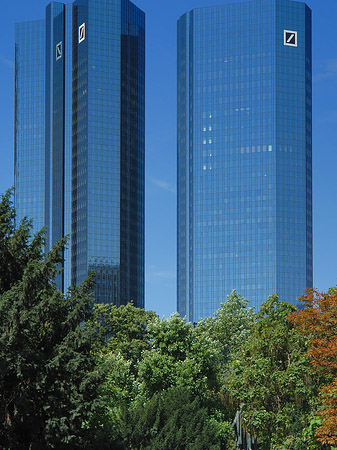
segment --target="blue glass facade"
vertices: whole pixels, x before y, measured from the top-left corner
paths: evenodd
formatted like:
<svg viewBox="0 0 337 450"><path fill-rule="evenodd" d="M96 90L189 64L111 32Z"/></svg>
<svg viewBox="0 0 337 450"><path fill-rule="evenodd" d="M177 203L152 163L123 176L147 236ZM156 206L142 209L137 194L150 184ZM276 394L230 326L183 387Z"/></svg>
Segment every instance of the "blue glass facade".
<svg viewBox="0 0 337 450"><path fill-rule="evenodd" d="M34 219L34 233L44 227L45 193L45 172L44 168L45 162L45 20L16 24L15 33L16 37L15 44L15 151L14 159L15 165L15 202L17 210L17 217L18 223L26 216Z"/></svg>
<svg viewBox="0 0 337 450"><path fill-rule="evenodd" d="M255 0L247 2L192 10L181 17L178 23L178 312L195 322L214 313L234 288L251 301L251 305L257 308L270 294L278 293L280 300L295 303L306 287L312 287L312 213L311 32L311 10L303 3L287 0Z"/></svg>
<svg viewBox="0 0 337 450"><path fill-rule="evenodd" d="M41 216L48 232L48 248L65 235L71 235L68 247L65 253L64 271L57 281L61 289L67 289L71 282L80 284L92 270L96 272L95 300L101 302L118 304L124 304L132 300L136 306L144 307L144 152L145 24L144 13L127 0L82 0L67 4L53 2L46 7L45 36L40 35L45 47L45 82L40 90L46 96L43 111L45 122L41 157L44 163L41 172L44 176L44 201L35 215L28 206L25 214L35 218ZM22 145L15 148L18 155L25 153L25 133ZM21 177L16 164L16 184L20 185ZM28 192L35 182L31 177L28 182ZM20 101L20 93L16 90L16 101ZM16 196L16 205L21 215L21 209Z"/></svg>

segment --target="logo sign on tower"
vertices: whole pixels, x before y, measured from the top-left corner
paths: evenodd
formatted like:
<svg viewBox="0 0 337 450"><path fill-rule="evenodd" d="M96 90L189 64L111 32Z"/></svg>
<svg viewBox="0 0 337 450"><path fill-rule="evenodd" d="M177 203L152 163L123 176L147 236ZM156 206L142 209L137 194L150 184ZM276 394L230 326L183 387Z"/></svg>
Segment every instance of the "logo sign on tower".
<svg viewBox="0 0 337 450"><path fill-rule="evenodd" d="M62 58L62 41L56 45L56 61L57 61Z"/></svg>
<svg viewBox="0 0 337 450"><path fill-rule="evenodd" d="M83 42L85 39L85 23L83 23L79 28L79 43Z"/></svg>
<svg viewBox="0 0 337 450"><path fill-rule="evenodd" d="M297 31L284 30L284 45L287 46L297 47L298 45L298 40Z"/></svg>

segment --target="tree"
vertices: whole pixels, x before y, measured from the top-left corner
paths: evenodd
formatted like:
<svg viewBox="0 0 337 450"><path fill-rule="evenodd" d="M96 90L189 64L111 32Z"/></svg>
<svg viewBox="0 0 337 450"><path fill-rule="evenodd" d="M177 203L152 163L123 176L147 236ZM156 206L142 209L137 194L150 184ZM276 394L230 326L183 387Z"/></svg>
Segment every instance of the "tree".
<svg viewBox="0 0 337 450"><path fill-rule="evenodd" d="M177 314L173 314L169 319L153 322L149 327L151 342L151 350L145 351L139 366L139 380L142 384L145 393L148 399L156 393L174 386L183 386L201 396L209 396L218 395L220 387L220 370L219 359L220 345L206 334L203 324L195 327Z"/></svg>
<svg viewBox="0 0 337 450"><path fill-rule="evenodd" d="M157 315L153 312L137 308L130 304L118 307L113 305L95 305L93 315L90 322L92 329L97 331L100 339L95 350L97 357L100 376L99 396L100 402L87 426L94 432L96 445L100 450L113 448L117 449L122 448L120 431L122 426L122 411L131 407L136 398L140 393L140 383L138 379L138 368L144 351L151 349L150 336L147 326L154 321L159 320Z"/></svg>
<svg viewBox="0 0 337 450"><path fill-rule="evenodd" d="M306 339L298 333L295 327L288 320L288 316L297 309L288 303L280 302L277 297L273 295L262 305L250 337L243 345L236 358L231 361L230 368L224 388L226 395L231 397L238 407L243 404L243 420L250 434L257 437L259 446L262 450L277 449L307 450L308 444L309 437L304 435L311 424L312 412L317 394L317 381L314 376L310 374L308 359L305 355L306 345Z"/></svg>
<svg viewBox="0 0 337 450"><path fill-rule="evenodd" d="M252 308L248 307L249 302L234 290L227 297L227 301L221 304L221 306L216 313L215 317L208 318L205 322L206 329L210 336L220 344L223 361L223 364L226 365L230 359L235 358L243 343L248 339L254 324L256 316Z"/></svg>
<svg viewBox="0 0 337 450"><path fill-rule="evenodd" d="M331 288L328 293L320 293L314 290L308 290L305 296L300 299L306 308L290 315L290 320L296 325L300 333L309 339L309 344L307 353L311 361L313 371L325 377L324 387L322 387L321 392L322 407L318 414L322 420L321 426L317 428L316 435L320 442L324 444L337 445L337 288Z"/></svg>
<svg viewBox="0 0 337 450"><path fill-rule="evenodd" d="M99 342L103 343L98 351L108 354L112 352L115 354L120 353L125 360L130 362L130 370L135 376L137 373L137 364L142 358L142 353L151 348L148 325L160 319L154 312L134 307L132 303L118 307L114 305L95 305L93 317L91 322L93 327L97 329L97 323L99 326L98 331L102 338Z"/></svg>
<svg viewBox="0 0 337 450"><path fill-rule="evenodd" d="M172 387L166 391L158 392L144 405L137 403L135 407L126 413L124 434L125 438L126 449L135 450L160 450L164 449L177 450L218 450L222 449L219 427L211 418L209 409L204 405L202 399L193 396L185 387Z"/></svg>
<svg viewBox="0 0 337 450"><path fill-rule="evenodd" d="M174 392L183 392L191 399L190 403L195 401L204 409L202 414L208 417L207 421L216 431L222 448L226 448L233 434L230 422L232 418L224 404L220 394L221 382L221 345L211 337L205 322L201 320L195 327L177 314L173 314L169 319L165 319L148 324L151 340L151 349L143 353L143 358L139 365L140 396L135 403L139 411L150 408L153 402L159 401L160 396L170 395ZM167 429L174 425L166 425L165 419L170 416L165 416L161 418L163 428L161 437L166 437ZM196 439L192 447L171 447L168 443L162 447L148 447L152 448L199 448ZM179 413L183 414L184 406L181 402ZM195 429L195 433L204 433L200 430ZM175 407L178 408L178 400Z"/></svg>
<svg viewBox="0 0 337 450"><path fill-rule="evenodd" d="M0 402L0 441L3 449L28 450L55 448L90 448L90 432L83 427L84 422L89 419L96 405L97 393L97 384L96 362L92 350L96 335L84 324L91 317L91 298L92 283L90 278L79 287L73 287L66 297L57 289L53 280L57 274L65 244L65 240L60 241L47 255L42 254L45 241L43 231L31 238L31 222L25 219L15 230L15 213L11 200L11 193L7 192L2 198L0 204Z"/></svg>

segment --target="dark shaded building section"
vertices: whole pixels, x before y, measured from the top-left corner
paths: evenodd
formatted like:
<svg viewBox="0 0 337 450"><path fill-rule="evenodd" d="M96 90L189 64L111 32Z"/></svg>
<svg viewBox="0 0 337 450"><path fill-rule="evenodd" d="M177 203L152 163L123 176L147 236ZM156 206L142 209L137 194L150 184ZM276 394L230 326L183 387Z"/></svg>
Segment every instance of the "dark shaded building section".
<svg viewBox="0 0 337 450"><path fill-rule="evenodd" d="M79 27L88 22L88 9L87 5L76 2L73 9L73 19L72 42L73 53L72 60L72 121L73 125L72 134L72 188L71 229L71 242L72 246L71 261L71 279L72 283L79 284L86 278L88 271L87 241L88 237L87 230L88 184L87 180L88 174L88 116L89 112L88 103L88 38L79 43Z"/></svg>
<svg viewBox="0 0 337 450"><path fill-rule="evenodd" d="M70 236L64 256L64 271L56 280L60 289L67 290L71 283L80 284L93 269L96 273L95 301L104 303L125 304L131 301L137 306L144 307L144 172L145 150L145 17L143 12L127 0L79 0L70 5L52 1L46 8L46 20L38 23L32 22L17 25L16 34L16 105L15 184L17 188L15 200L19 218L27 215L33 218L38 227L46 226L48 237L47 250L64 235ZM29 50L33 56L29 64L39 63L38 85L33 119L27 115L21 105L28 107L28 93L36 83L24 65ZM37 140L35 133L27 131L29 121L43 123ZM29 200L33 194L39 199L36 208L29 208ZM25 45L25 41L34 41L35 48L33 52ZM39 179L33 176L36 172L35 165L39 171ZM27 159L27 149L31 148L31 153ZM35 147L30 145L34 135Z"/></svg>
<svg viewBox="0 0 337 450"><path fill-rule="evenodd" d="M119 302L120 282L120 271L119 266L112 266L108 264L93 264L89 266L89 272L94 273L95 277L94 276L95 281L94 294L95 298L100 297L105 299L105 303L110 304L114 304L118 306L124 303Z"/></svg>
<svg viewBox="0 0 337 450"><path fill-rule="evenodd" d="M144 192L145 154L138 149L144 149L144 137L141 131L145 128L144 119L144 55L142 51L144 47L144 31L139 29L138 25L129 25L125 22L122 26L127 34L122 34L121 41L122 60L121 67L121 195L120 203L121 217L121 232L120 297L122 302L128 299L136 299L140 296L144 298L144 273L138 272L137 267L144 267L144 249L142 245L144 238L144 224L145 220L144 213L140 207L145 204Z"/></svg>

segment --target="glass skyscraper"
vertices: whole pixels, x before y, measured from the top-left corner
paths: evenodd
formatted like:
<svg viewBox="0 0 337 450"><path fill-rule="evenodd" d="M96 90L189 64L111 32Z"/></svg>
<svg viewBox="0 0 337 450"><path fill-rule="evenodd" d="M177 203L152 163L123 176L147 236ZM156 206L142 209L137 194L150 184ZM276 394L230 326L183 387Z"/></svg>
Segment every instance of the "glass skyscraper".
<svg viewBox="0 0 337 450"><path fill-rule="evenodd" d="M297 304L297 299L313 282L312 239L312 78L311 11L304 3L288 0L253 0L247 2L195 9L182 16L178 22L178 312L193 322L213 314L234 288L251 301L250 305L257 308L271 294L278 294L281 300Z"/></svg>
<svg viewBox="0 0 337 450"><path fill-rule="evenodd" d="M26 215L34 220L34 232L46 225L48 242L47 250L64 235L70 236L65 256L64 270L57 280L59 287L65 290L73 283L80 284L91 271L96 272L95 301L120 305L132 301L137 306L144 307L144 175L145 143L144 132L145 110L144 92L145 88L145 14L128 0L78 0L71 4L52 2L47 6L45 20L16 24L15 89L15 201L18 222Z"/></svg>

